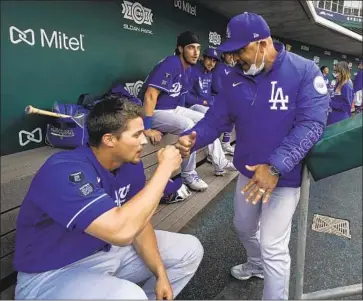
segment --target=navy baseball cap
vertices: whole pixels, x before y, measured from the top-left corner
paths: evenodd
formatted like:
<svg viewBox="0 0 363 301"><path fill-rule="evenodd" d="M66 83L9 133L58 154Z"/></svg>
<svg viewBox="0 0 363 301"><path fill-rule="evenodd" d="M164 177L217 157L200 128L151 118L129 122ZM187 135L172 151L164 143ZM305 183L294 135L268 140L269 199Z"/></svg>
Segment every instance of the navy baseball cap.
<svg viewBox="0 0 363 301"><path fill-rule="evenodd" d="M226 35L227 38L225 42L220 45L217 49L222 52L233 52L245 47L250 43L256 41L264 39L271 36L270 29L268 25L264 19L259 15L252 13L245 12L232 18L229 22L227 26Z"/></svg>
<svg viewBox="0 0 363 301"><path fill-rule="evenodd" d="M208 48L204 50L203 55L203 56L207 56L208 57L213 58L219 61L220 59L219 55L216 49L212 48Z"/></svg>

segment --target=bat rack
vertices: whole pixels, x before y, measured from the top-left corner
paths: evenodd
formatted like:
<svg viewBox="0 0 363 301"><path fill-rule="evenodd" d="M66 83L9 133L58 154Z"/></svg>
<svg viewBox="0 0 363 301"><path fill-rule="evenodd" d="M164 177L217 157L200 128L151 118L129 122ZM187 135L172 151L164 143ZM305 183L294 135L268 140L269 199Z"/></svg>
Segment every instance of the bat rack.
<svg viewBox="0 0 363 301"><path fill-rule="evenodd" d="M309 172L305 164L303 170L300 201L299 218L298 228L297 251L296 276L295 295L295 300L320 300L347 297L362 294L362 283L352 285L317 291L303 294L304 282L305 254L306 248L307 227L309 199L310 181Z"/></svg>

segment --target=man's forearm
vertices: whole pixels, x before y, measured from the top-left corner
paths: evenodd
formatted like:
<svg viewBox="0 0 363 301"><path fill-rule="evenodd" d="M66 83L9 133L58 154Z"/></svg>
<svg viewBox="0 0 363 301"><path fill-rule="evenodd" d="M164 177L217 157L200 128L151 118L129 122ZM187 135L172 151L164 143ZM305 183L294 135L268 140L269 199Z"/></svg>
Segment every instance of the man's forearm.
<svg viewBox="0 0 363 301"><path fill-rule="evenodd" d="M122 220L124 225L122 231L126 233L132 233L134 236L139 234L148 222L149 222L155 211L163 194L166 185L171 175L171 173L166 170L160 164L154 174L143 189L138 193L128 202L120 208L120 220Z"/></svg>
<svg viewBox="0 0 363 301"><path fill-rule="evenodd" d="M155 97L152 95L150 95L146 94L145 97L144 102L144 106L145 116L152 116L156 106L157 101L157 97Z"/></svg>
<svg viewBox="0 0 363 301"><path fill-rule="evenodd" d="M269 164L274 165L280 172L282 176L290 172L297 164L303 160L312 147L318 142L320 138L324 131L325 126L322 122L314 121L307 121L301 123L297 125L293 128L288 136L284 139L279 147L272 154L269 159Z"/></svg>
<svg viewBox="0 0 363 301"><path fill-rule="evenodd" d="M134 242L134 246L137 252L140 256L146 265L154 275L158 278L166 275L166 271L161 258L158 247L155 232L151 223L149 222L136 238Z"/></svg>

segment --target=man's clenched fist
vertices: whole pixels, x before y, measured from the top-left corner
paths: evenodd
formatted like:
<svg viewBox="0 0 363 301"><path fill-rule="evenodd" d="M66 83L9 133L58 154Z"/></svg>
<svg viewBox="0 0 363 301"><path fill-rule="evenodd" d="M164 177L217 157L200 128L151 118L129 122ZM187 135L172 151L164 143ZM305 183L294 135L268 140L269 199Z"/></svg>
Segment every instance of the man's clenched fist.
<svg viewBox="0 0 363 301"><path fill-rule="evenodd" d="M190 152L194 145L195 145L197 133L194 130L192 133L188 135L182 136L178 139L178 141L175 146L180 152L182 156L182 157L186 157L190 155Z"/></svg>

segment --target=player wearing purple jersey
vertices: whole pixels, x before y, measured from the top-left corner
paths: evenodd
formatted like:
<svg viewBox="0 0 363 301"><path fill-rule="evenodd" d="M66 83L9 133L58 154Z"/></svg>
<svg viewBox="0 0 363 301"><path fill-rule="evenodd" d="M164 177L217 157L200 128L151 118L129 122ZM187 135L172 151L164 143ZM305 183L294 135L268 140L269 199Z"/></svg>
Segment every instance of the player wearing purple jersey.
<svg viewBox="0 0 363 301"><path fill-rule="evenodd" d="M287 51L282 43L272 41L270 30L266 22L261 16L247 12L230 19L227 28L227 39L220 47L220 52L234 52L234 59L238 65L223 81L223 90L201 121L180 137L177 146L184 156L208 144L221 134L233 122L236 130L236 149L234 157L234 164L240 173L236 187L234 224L239 237L247 252L247 262L233 267L230 272L236 279L245 280L254 277L264 278L263 300L288 299L288 290L290 271L289 243L291 230L291 223L300 195L302 161L314 144L319 140L325 129L330 99L324 79L318 67L314 62Z"/></svg>
<svg viewBox="0 0 363 301"><path fill-rule="evenodd" d="M193 33L188 31L178 35L176 54L165 58L156 65L147 77L139 93L139 97L143 102L146 116L144 119L145 133L152 141L156 142L160 141L161 133L157 131L169 133L178 134L194 126L196 122L203 118L204 114L185 107L185 96L189 87L189 78L191 70L190 66L196 64L200 53L200 46L199 37ZM191 190L202 191L209 187L198 175L196 171L196 152L189 157L182 164L182 174L183 181ZM215 169L215 175L222 175L228 170L235 170L231 161L227 160L224 153L219 139L216 139L208 145L208 152Z"/></svg>
<svg viewBox="0 0 363 301"><path fill-rule="evenodd" d="M353 84L354 94L354 99L355 113L357 114L362 112L362 105L363 93L362 89L363 83L363 61L361 60L358 65L358 71L355 77L354 78Z"/></svg>
<svg viewBox="0 0 363 301"><path fill-rule="evenodd" d="M220 82L224 75L224 69L231 68L223 63L219 63L220 57L216 49L208 48L203 52L203 60L199 63L192 67L189 82L190 87L185 99L186 105L191 108L191 109L205 114L209 107L213 105L216 95L222 88ZM234 147L230 145L231 132L233 128L233 125L228 132L223 133L222 148L225 154L234 155ZM226 68L218 67L224 64ZM221 71L223 68L223 74Z"/></svg>
<svg viewBox="0 0 363 301"><path fill-rule="evenodd" d="M105 96L92 110L87 117L87 126L89 133L89 144L73 150L56 153L47 160L34 177L20 209L17 226L14 267L18 272L16 291L16 299L171 299L177 295L193 276L203 256L203 249L198 239L193 236L154 230L150 221L172 173L179 168L182 160L179 151L173 146L167 146L157 153L158 167L146 185L143 166L140 158L143 147L147 142L145 137L142 116L140 107L117 95ZM143 282L142 288L136 284Z"/></svg>

